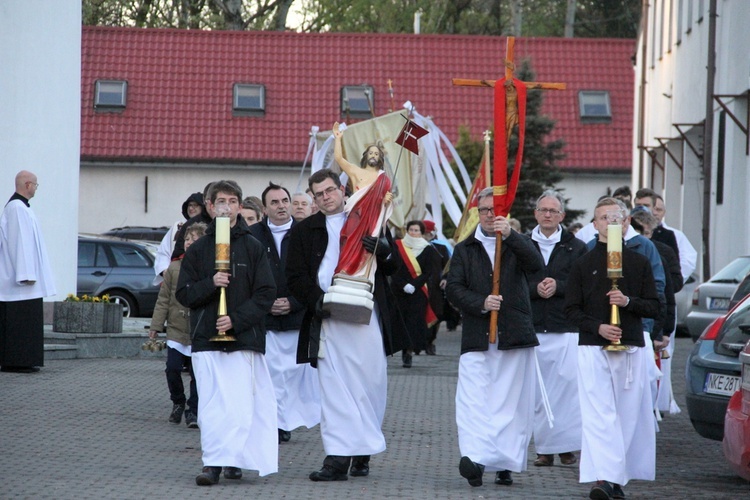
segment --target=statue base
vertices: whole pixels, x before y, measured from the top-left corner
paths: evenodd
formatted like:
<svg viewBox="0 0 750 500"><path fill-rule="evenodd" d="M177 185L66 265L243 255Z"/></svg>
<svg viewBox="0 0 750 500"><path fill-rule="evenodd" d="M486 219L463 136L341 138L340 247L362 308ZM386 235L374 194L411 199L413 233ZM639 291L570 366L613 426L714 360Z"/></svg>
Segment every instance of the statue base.
<svg viewBox="0 0 750 500"><path fill-rule="evenodd" d="M372 292L373 284L365 278L350 276L343 274L336 274L333 279L333 284L323 298L323 309L330 312L333 319L360 324L370 324L374 303Z"/></svg>

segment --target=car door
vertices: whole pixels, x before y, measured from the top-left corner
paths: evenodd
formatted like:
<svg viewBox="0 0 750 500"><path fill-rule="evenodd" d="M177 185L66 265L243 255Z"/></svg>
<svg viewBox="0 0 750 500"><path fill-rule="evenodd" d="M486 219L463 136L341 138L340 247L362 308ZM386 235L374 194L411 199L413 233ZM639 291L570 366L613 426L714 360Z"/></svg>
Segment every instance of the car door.
<svg viewBox="0 0 750 500"><path fill-rule="evenodd" d="M78 241L78 267L77 290L77 295L93 295L99 289L106 278L112 271L112 266L103 245L95 241Z"/></svg>

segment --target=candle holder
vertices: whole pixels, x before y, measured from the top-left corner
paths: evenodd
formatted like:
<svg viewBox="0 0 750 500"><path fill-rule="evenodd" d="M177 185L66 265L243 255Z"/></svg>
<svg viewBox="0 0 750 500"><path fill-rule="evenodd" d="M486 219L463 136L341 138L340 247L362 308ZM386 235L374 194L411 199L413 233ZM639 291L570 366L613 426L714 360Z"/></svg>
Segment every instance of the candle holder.
<svg viewBox="0 0 750 500"><path fill-rule="evenodd" d="M215 261L215 270L222 272L229 272L230 268L230 255L229 228L230 218L223 216L217 216L215 220L216 228ZM226 300L226 287L221 287L218 308L218 317L226 316L228 314ZM210 338L210 341L236 341L235 337L227 334L223 331L217 331L216 335Z"/></svg>
<svg viewBox="0 0 750 500"><path fill-rule="evenodd" d="M611 291L619 290L617 281L622 278L622 251L607 251L607 276L612 282ZM628 350L628 347L622 344L619 339L601 348L607 351L616 352ZM620 326L620 321L619 306L612 304L610 315L610 325L616 326ZM621 243L620 239L617 243ZM616 226L619 228L622 226Z"/></svg>

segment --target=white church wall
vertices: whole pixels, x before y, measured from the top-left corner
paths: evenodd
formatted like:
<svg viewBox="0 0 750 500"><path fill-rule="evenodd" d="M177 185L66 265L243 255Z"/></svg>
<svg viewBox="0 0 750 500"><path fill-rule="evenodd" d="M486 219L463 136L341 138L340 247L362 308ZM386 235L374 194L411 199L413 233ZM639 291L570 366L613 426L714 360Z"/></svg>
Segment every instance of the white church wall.
<svg viewBox="0 0 750 500"><path fill-rule="evenodd" d="M236 180L243 191L243 196L260 195L270 181L285 186L293 195L300 175L300 169L273 167L239 167L233 168L217 165L192 166L96 165L86 163L81 166L81 193L98 192L102 200L83 195L79 199L80 232L98 234L115 227L130 226L170 226L176 221L182 219L181 206L190 194L202 191L207 183L222 179ZM302 183L302 192L307 188L308 167ZM146 177L148 177L148 188L146 192Z"/></svg>
<svg viewBox="0 0 750 500"><path fill-rule="evenodd" d="M23 169L35 172L40 185L31 205L40 222L50 258L58 295L45 300L59 300L76 289L78 209L78 172L80 153L81 0L25 0L0 2L0 119L0 195L5 200L13 194L15 173Z"/></svg>

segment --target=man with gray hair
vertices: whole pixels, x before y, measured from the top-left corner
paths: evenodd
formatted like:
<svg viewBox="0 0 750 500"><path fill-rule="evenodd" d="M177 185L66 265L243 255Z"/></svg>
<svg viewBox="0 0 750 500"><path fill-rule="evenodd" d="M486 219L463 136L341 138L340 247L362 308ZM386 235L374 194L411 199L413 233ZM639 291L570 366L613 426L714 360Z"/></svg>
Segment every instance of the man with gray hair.
<svg viewBox="0 0 750 500"><path fill-rule="evenodd" d="M528 445L532 434L536 375L533 348L539 344L533 327L527 276L543 269L543 260L528 238L512 230L507 218L494 213L492 187L481 190L478 199L479 224L474 233L455 247L446 286L447 298L464 314L456 402L456 418L461 456L458 472L473 486L481 486L484 470L496 471L495 484L512 485L511 471L520 472L526 470ZM492 294L492 279L497 232L502 235L500 279L500 294ZM491 311L497 311L497 336L493 345L489 343L488 335Z"/></svg>
<svg viewBox="0 0 750 500"><path fill-rule="evenodd" d="M312 207L313 203L310 195L303 192L297 192L293 194L291 203L292 207L292 217L298 222L306 218L312 214Z"/></svg>
<svg viewBox="0 0 750 500"><path fill-rule="evenodd" d="M586 244L563 228L562 223L565 217L565 203L561 193L547 189L536 201L535 215L538 225L532 230L530 238L544 260L545 266L528 278L535 329L540 345L535 349L543 382L537 389L534 423L534 442L537 455L534 466L553 466L554 455L559 454L562 465L572 465L578 460L573 452L580 449L581 437L581 418L578 397L577 377L578 327L566 318L564 306L568 276L574 261L587 252ZM550 425L547 407L554 416L554 426ZM546 388L546 395L541 391Z"/></svg>

